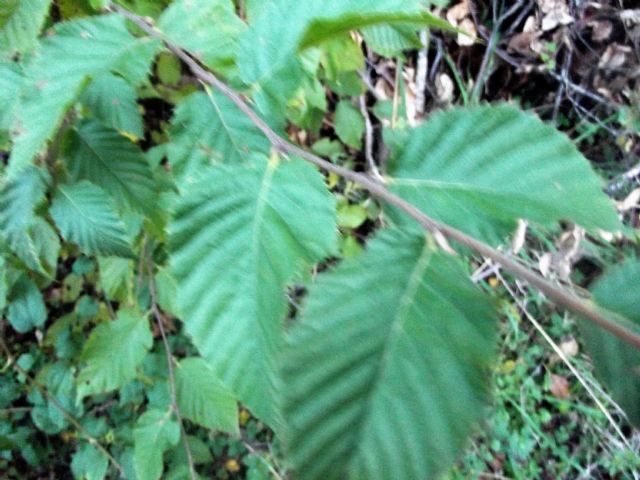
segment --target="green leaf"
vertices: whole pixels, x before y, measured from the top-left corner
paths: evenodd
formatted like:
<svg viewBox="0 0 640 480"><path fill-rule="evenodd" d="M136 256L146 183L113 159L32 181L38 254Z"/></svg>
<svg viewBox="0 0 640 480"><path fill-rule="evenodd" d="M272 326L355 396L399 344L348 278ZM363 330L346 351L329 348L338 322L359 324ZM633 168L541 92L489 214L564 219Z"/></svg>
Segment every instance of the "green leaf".
<svg viewBox="0 0 640 480"><path fill-rule="evenodd" d="M108 468L108 460L106 456L90 443L84 441L73 455L71 465L71 470L75 478L90 480L101 480L105 478Z"/></svg>
<svg viewBox="0 0 640 480"><path fill-rule="evenodd" d="M235 13L235 8L231 0L176 0L163 13L158 22L158 27L171 41L188 50L212 69L224 72L229 72L235 64L238 37L245 31L246 25Z"/></svg>
<svg viewBox="0 0 640 480"><path fill-rule="evenodd" d="M319 172L299 159L284 161L259 157L250 165L219 166L190 188L176 208L175 219L170 226L171 264L172 274L178 284L177 308L185 322L185 327L199 351L225 386L260 418L273 425L275 421L272 398L276 355L280 342L282 322L286 312L285 286L307 266L334 252L336 248L335 206Z"/></svg>
<svg viewBox="0 0 640 480"><path fill-rule="evenodd" d="M100 286L107 299L112 300L117 300L125 303L132 290L132 280L134 277L134 270L133 263L130 259L115 257L100 257L98 260L100 275Z"/></svg>
<svg viewBox="0 0 640 480"><path fill-rule="evenodd" d="M360 112L347 101L340 101L336 108L335 118L334 123L335 131L339 138L347 145L356 149L360 149L362 145L362 138L365 128L365 122Z"/></svg>
<svg viewBox="0 0 640 480"><path fill-rule="evenodd" d="M55 269L59 244L55 231L42 219L36 216L36 209L45 201L45 195L50 179L46 171L35 167L29 167L12 180L3 179L0 189L0 237L10 248L29 268L47 276Z"/></svg>
<svg viewBox="0 0 640 480"><path fill-rule="evenodd" d="M203 359L195 357L182 359L175 370L177 400L178 406L182 415L192 421L208 429L216 429L235 434L239 433L237 403L231 395L219 382L214 372Z"/></svg>
<svg viewBox="0 0 640 480"><path fill-rule="evenodd" d="M446 21L428 12L405 12L400 9L396 11L368 12L350 12L336 18L322 19L314 19L308 26L299 42L299 49L302 50L319 44L331 38L356 29L386 24L404 24L421 25L427 27L432 27L451 32L458 30Z"/></svg>
<svg viewBox="0 0 640 480"><path fill-rule="evenodd" d="M105 191L87 181L82 181L71 185L59 185L51 205L50 212L63 238L69 242L77 243L83 252L92 255L113 255L127 257L132 255L131 248L127 241L124 224L118 215L114 203Z"/></svg>
<svg viewBox="0 0 640 480"><path fill-rule="evenodd" d="M134 441L134 456L135 470L138 480L156 480L161 477L163 470L163 455L165 451L179 442L180 436L180 429L178 424L173 418L171 410L165 411L152 409L147 411L138 419L133 433Z"/></svg>
<svg viewBox="0 0 640 480"><path fill-rule="evenodd" d="M111 74L104 74L94 79L82 95L81 99L103 125L119 131L130 138L139 139L144 136L142 117L138 103L135 89L122 78Z"/></svg>
<svg viewBox="0 0 640 480"><path fill-rule="evenodd" d="M8 57L12 57L17 53L23 54L31 50L36 46L37 38L46 18L49 8L51 0L20 0L18 1L10 1L0 6L0 49L1 55Z"/></svg>
<svg viewBox="0 0 640 480"><path fill-rule="evenodd" d="M16 331L20 333L26 333L34 328L43 326L47 317L47 312L42 295L35 283L25 275L21 275L13 286L10 293L10 300L8 310L8 318L9 322Z"/></svg>
<svg viewBox="0 0 640 480"><path fill-rule="evenodd" d="M18 64L11 62L5 62L0 59L0 130L10 130L15 120L16 109L19 103L19 97L24 81L23 72Z"/></svg>
<svg viewBox="0 0 640 480"><path fill-rule="evenodd" d="M418 14L419 2L411 0L392 0L367 4L368 14L362 13L362 3L358 0L312 0L301 2L294 0L276 0L268 3L251 23L250 27L240 40L240 48L238 60L242 79L249 84L260 85L275 75L286 75L286 70L295 58L296 52L337 34L333 31L319 39L320 32L316 22L322 19L330 26L338 24L343 32L365 26L360 19L372 18L397 12L413 11Z"/></svg>
<svg viewBox="0 0 640 480"><path fill-rule="evenodd" d="M347 30L360 27L360 23L348 24L349 20L355 22L362 12L363 4L358 0L310 0L302 2L295 0L275 0L262 7L252 20L249 28L240 38L238 54L238 63L241 79L253 89L253 97L259 110L274 124L281 126L281 118L274 121L272 117L283 111L286 104L294 95L304 76L297 53L305 47L301 42L304 35L316 35L317 27L308 27L321 19L331 22L340 20L344 15L348 22L340 25L348 26ZM368 3L367 8L371 15L386 13L419 11L419 2L415 0L387 0L383 2Z"/></svg>
<svg viewBox="0 0 640 480"><path fill-rule="evenodd" d="M180 185L193 182L205 166L215 163L238 163L246 161L252 153L269 153L270 143L251 121L228 99L220 93L210 91L206 93L196 93L191 95L177 105L170 132L171 142L168 146L168 157Z"/></svg>
<svg viewBox="0 0 640 480"><path fill-rule="evenodd" d="M365 207L359 204L349 204L346 202L339 204L337 211L338 219L338 224L340 227L353 229L357 228L365 222L368 217L368 213Z"/></svg>
<svg viewBox="0 0 640 480"><path fill-rule="evenodd" d="M80 398L88 395L112 391L119 388L135 377L137 368L141 364L152 344L153 340L147 317L130 310L119 310L116 321L108 321L99 325L93 330L86 343L82 355L82 359L88 365L78 374L78 393Z"/></svg>
<svg viewBox="0 0 640 480"><path fill-rule="evenodd" d="M70 135L67 151L67 162L71 178L77 181L83 179L88 180L102 188L111 195L120 207L144 213L152 211L155 207L157 193L150 166L140 149L128 139L95 121L87 121L79 124Z"/></svg>
<svg viewBox="0 0 640 480"><path fill-rule="evenodd" d="M636 426L640 426L640 351L590 322L584 321L579 324L589 355L593 358L597 375L604 381L616 402L622 407L631 422ZM636 326L635 330L640 332L640 291L637 287L640 283L640 260L630 260L625 263L612 268L599 279L592 291L595 300L602 306L622 316Z"/></svg>
<svg viewBox="0 0 640 480"><path fill-rule="evenodd" d="M24 99L17 111L17 118L14 126L13 147L9 163L8 175L13 176L27 165L40 153L56 131L66 112L82 88L88 76L96 76L112 71L120 74L133 84L141 83L145 79L159 42L147 38L137 39L130 34L126 28L124 19L118 15L105 15L56 24L53 35L47 36L42 42L39 50L26 70L26 76L29 80L23 92Z"/></svg>
<svg viewBox="0 0 640 480"><path fill-rule="evenodd" d="M600 180L585 159L566 136L532 115L507 104L470 108L456 108L436 114L423 125L409 132L400 152L390 164L388 183L390 189L434 218L481 239L496 243L514 228L519 217L547 224L559 220L570 220L590 229L618 230L621 226L612 203L603 193ZM399 222L405 219L394 215Z"/></svg>
<svg viewBox="0 0 640 480"><path fill-rule="evenodd" d="M489 302L470 282L466 273L455 258L438 251L420 235L409 235L394 231L385 231L370 243L366 252L352 261L346 261L329 273L321 274L311 290L301 322L292 327L284 354L281 392L284 396L283 417L287 420L283 437L300 479L366 478L370 479L407 478L434 478L454 462L474 424L482 418L487 399L489 367L493 361L496 336L496 315Z"/></svg>
<svg viewBox="0 0 640 480"><path fill-rule="evenodd" d="M410 25L399 24L395 25L376 25L367 27L362 29L363 36L368 46L375 52L382 56L391 57L401 55L403 50L420 48L422 46L417 34L417 27Z"/></svg>

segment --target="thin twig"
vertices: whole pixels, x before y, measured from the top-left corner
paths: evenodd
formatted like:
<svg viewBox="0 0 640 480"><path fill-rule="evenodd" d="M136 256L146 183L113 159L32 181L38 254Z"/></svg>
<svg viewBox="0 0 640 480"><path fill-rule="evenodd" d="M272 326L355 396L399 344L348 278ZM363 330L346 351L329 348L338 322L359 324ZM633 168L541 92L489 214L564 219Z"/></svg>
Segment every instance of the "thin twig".
<svg viewBox="0 0 640 480"><path fill-rule="evenodd" d="M380 199L398 208L414 219L427 231L431 233L437 238L443 236L501 264L505 270L532 285L557 304L573 312L599 326L624 341L640 349L640 335L633 324L619 315L594 306L589 302L557 287L536 273L520 265L490 246L446 224L441 223L428 216L415 206L388 190L385 185L367 175L336 165L293 144L282 138L263 120L259 117L238 93L200 65L198 61L185 51L168 41L163 34L142 18L113 3L111 9L118 12L135 23L150 35L164 41L167 48L182 60L200 81L218 90L233 102L269 140L275 150L288 155L297 156L327 171L359 184Z"/></svg>
<svg viewBox="0 0 640 480"><path fill-rule="evenodd" d="M158 306L157 295L153 273L153 266L151 261L148 261L147 268L149 280L149 293L151 300L151 310L161 335L166 357L168 370L168 378L171 396L171 406L178 420L183 446L187 459L191 480L196 480L198 477L196 472L192 453L189 444L183 420L178 404L175 377L173 367L173 357L164 326L164 321L163 316Z"/></svg>
<svg viewBox="0 0 640 480"><path fill-rule="evenodd" d="M416 112L419 117L423 117L425 112L426 104L425 94L428 72L429 31L425 29L420 31L420 40L422 44L422 48L418 52L415 83L416 83L416 96L415 100L416 106Z"/></svg>
<svg viewBox="0 0 640 480"><path fill-rule="evenodd" d="M373 176L379 180L383 180L373 157L373 128L366 103L365 95L359 95L359 106L365 122L365 157L369 171Z"/></svg>
<svg viewBox="0 0 640 480"><path fill-rule="evenodd" d="M21 367L16 361L12 353L6 344L2 336L0 334L0 350L2 350L7 358L7 364L10 365L34 387L53 405L78 432L87 441L101 452L116 469L121 476L125 476L123 468L104 446L83 427L73 415L69 413L51 393L43 386L30 376L28 372Z"/></svg>

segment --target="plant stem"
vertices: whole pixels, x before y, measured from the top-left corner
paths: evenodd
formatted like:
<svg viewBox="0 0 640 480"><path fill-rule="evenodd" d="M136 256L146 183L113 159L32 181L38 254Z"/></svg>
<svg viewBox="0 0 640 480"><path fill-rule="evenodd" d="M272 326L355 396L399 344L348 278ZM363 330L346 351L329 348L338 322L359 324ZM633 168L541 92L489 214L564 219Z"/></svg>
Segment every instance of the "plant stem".
<svg viewBox="0 0 640 480"><path fill-rule="evenodd" d="M198 477L196 472L192 453L189 444L181 413L178 405L175 378L173 367L173 357L164 326L163 320L163 316L158 306L157 299L157 293L153 273L153 267L150 261L147 266L149 278L149 292L151 299L151 310L161 335L167 361L168 375L168 380L170 388L171 400L171 406L177 418L179 424L182 443L186 456L191 480L196 480Z"/></svg>
<svg viewBox="0 0 640 480"><path fill-rule="evenodd" d="M631 322L616 314L597 307L587 300L578 297L554 285L538 274L522 266L507 256L488 245L446 224L441 223L431 218L415 206L388 190L385 185L367 175L336 165L293 144L279 136L265 121L260 118L237 92L218 79L214 74L202 67L200 63L184 50L173 44L157 29L143 18L113 3L109 8L117 12L137 25L151 36L162 40L168 49L184 62L199 81L218 90L233 102L269 140L274 149L284 154L298 156L326 171L334 173L363 187L376 197L398 208L414 219L427 231L437 236L443 236L501 264L503 268L520 279L528 282L557 304L573 312L597 325L624 341L640 349L640 334Z"/></svg>

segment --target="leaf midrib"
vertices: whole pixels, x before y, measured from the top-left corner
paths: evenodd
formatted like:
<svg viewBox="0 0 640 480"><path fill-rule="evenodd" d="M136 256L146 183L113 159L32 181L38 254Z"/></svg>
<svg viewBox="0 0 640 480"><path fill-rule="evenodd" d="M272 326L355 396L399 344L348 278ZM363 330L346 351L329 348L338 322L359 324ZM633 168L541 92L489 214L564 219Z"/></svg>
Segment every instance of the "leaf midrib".
<svg viewBox="0 0 640 480"><path fill-rule="evenodd" d="M420 280L423 276L429 265L434 252L432 247L425 241L424 246L421 250L420 255L408 279L407 283L399 300L396 313L389 329L389 333L386 342L384 342L381 358L372 382L374 386L363 403L367 405L363 409L363 417L358 428L356 438L360 438L366 430L372 419L371 413L373 402L377 395L386 371L389 358L393 346L398 338L402 333L404 324L407 318L407 314L420 284ZM354 463L352 459L350 466Z"/></svg>

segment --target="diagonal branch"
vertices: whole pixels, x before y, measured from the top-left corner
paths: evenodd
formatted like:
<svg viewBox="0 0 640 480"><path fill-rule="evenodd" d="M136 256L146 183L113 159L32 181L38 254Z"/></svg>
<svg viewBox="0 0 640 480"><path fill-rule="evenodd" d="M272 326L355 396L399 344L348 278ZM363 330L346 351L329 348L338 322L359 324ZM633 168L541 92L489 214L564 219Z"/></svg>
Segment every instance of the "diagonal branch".
<svg viewBox="0 0 640 480"><path fill-rule="evenodd" d="M334 164L297 146L282 138L263 120L259 117L239 94L206 69L186 51L169 41L161 32L145 19L116 4L111 4L109 8L131 21L152 37L162 40L168 49L184 62L195 76L203 83L216 89L227 97L246 115L271 143L274 149L284 154L298 156L326 171L334 173L367 189L371 194L403 211L436 237L454 241L500 264L507 271L535 287L558 305L590 321L624 341L640 349L640 334L631 322L616 314L597 307L590 301L582 299L551 283L538 274L517 263L506 255L466 234L461 231L433 219L413 205L390 191L381 183L368 176ZM437 242L445 246L447 242Z"/></svg>

